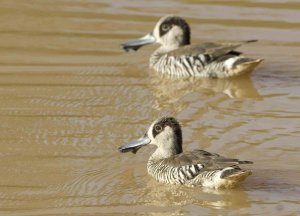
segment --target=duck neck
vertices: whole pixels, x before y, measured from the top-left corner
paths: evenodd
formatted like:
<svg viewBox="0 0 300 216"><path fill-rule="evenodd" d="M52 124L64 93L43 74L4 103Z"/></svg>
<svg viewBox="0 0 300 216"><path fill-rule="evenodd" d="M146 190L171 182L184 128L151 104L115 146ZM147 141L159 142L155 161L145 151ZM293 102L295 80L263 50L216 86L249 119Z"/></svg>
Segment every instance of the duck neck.
<svg viewBox="0 0 300 216"><path fill-rule="evenodd" d="M151 155L150 160L158 160L168 158L178 154L182 153L182 148L181 143L176 145L170 145L173 147L167 146L165 145L157 148L155 152Z"/></svg>
<svg viewBox="0 0 300 216"><path fill-rule="evenodd" d="M178 49L178 48L182 46L177 44L173 44L171 45L167 45L169 46L164 45L160 46L155 52L162 53L167 53L174 50Z"/></svg>
<svg viewBox="0 0 300 216"><path fill-rule="evenodd" d="M150 60L150 66L153 67L159 62L163 60L168 56L164 55L167 54L167 53L172 51L178 48L177 46L175 47L168 47L162 46L160 47L154 51L155 52L151 55Z"/></svg>

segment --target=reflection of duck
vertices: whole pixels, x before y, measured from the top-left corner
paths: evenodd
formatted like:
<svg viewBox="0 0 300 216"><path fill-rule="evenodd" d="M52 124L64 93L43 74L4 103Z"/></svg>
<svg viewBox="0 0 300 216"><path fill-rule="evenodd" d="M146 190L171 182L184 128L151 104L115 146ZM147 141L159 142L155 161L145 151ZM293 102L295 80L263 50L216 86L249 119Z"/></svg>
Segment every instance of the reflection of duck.
<svg viewBox="0 0 300 216"><path fill-rule="evenodd" d="M175 16L165 16L159 20L155 27L153 32L137 40L127 42L122 44L123 49L127 50L131 49L138 50L141 46L152 43L158 43L161 45L152 55L150 59L150 66L160 73L178 77L191 77L195 76L199 77L222 78L231 77L251 72L263 59L252 59L241 55L242 53L234 50L238 47L244 44L256 41L254 40L242 42L226 43L213 43L211 42L198 45L190 45L190 28L186 21L179 17Z"/></svg>
<svg viewBox="0 0 300 216"><path fill-rule="evenodd" d="M186 206L185 211L189 212L194 212L198 210L191 207L198 206L199 208L226 209L236 209L245 208L250 206L249 198L243 188L236 189L232 190L208 190L207 188L193 187L194 188L188 187L169 185L159 185L154 181L147 181L145 187L141 191L141 187L134 190L140 190L140 194L143 194L142 200L147 200L147 204L151 206L168 207L172 207L173 210L176 210L176 206L178 206L178 211L182 211L182 206Z"/></svg>
<svg viewBox="0 0 300 216"><path fill-rule="evenodd" d="M153 122L144 136L139 140L123 145L118 149L122 152L131 151L135 153L144 145L153 144L159 148L151 155L147 165L148 173L161 183L174 184L193 186L199 185L204 187L220 189L221 188L233 188L240 184L245 178L251 174L251 171L241 169L238 165L241 164L249 164L253 162L249 161L241 161L237 159L226 158L217 154L211 153L201 150L196 150L189 152L182 152L182 134L180 125L173 117L163 117Z"/></svg>
<svg viewBox="0 0 300 216"><path fill-rule="evenodd" d="M255 98L259 100L260 96L253 84L251 79L247 76L241 76L230 79L199 79L195 78L179 79L163 79L159 76L153 75L149 77L150 84L149 86L153 91L156 98L155 108L160 110L161 108L177 102L187 95L191 93L199 92L206 95L213 92L218 93L222 93L226 94L229 98ZM178 103L176 106L180 106Z"/></svg>

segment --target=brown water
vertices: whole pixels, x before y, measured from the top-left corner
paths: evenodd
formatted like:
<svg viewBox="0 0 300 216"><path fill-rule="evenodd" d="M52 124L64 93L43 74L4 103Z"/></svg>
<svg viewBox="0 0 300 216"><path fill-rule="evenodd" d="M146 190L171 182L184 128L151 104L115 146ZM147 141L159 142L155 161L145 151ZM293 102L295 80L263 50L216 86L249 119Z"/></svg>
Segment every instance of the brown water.
<svg viewBox="0 0 300 216"><path fill-rule="evenodd" d="M0 215L164 215L300 215L300 88L300 3L295 1L255 0L217 1L178 0L168 1L117 0L111 1L81 0L0 0L0 174ZM148 46L135 53L124 53L119 47L120 43L143 35L151 31L157 20L165 14L175 14L185 17L192 26L194 43L211 40L237 40L260 39L258 43L240 48L250 56L264 58L265 62L248 78L244 77L228 80L201 80L197 79L179 80L163 79L148 68L148 59L155 46ZM143 148L136 154L121 154L116 150L119 145L141 136L154 119L165 114L173 115L182 122L184 135L184 150L199 148L229 156L254 161L253 175L248 178L243 187L230 191L210 191L194 188L168 186L159 184L146 174L146 162L152 148Z"/></svg>

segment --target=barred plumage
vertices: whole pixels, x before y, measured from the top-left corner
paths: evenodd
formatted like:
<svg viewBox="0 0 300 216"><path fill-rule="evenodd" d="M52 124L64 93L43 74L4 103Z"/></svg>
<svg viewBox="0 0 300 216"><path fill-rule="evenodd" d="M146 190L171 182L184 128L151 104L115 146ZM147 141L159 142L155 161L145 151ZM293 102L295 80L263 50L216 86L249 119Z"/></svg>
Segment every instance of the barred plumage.
<svg viewBox="0 0 300 216"><path fill-rule="evenodd" d="M196 150L188 152L182 152L182 134L180 125L173 117L164 117L155 121L154 121L143 138L128 144L124 145L118 149L122 152L132 151L135 153L142 145L153 144L157 146L157 149L148 160L147 167L148 173L161 183L172 184L180 184L192 186L198 185L213 188L230 188L236 186L252 173L247 170L243 170L237 165L242 164L249 164L253 162L249 161L241 161L237 159L226 158L222 156L202 150Z"/></svg>
<svg viewBox="0 0 300 216"><path fill-rule="evenodd" d="M221 73L223 73L224 68L218 67L218 63L214 63L210 64L209 58L210 59L209 55L187 56L184 55L179 57L174 56L166 54L159 55L161 54L154 53L150 59L150 66L156 70L161 72L163 74L176 77L189 77L193 76L206 77L212 77L216 73L213 69L221 70Z"/></svg>
<svg viewBox="0 0 300 216"><path fill-rule="evenodd" d="M252 59L241 56L241 52L233 51L238 47L246 43L255 42L255 40L233 43L205 43L198 45L190 45L190 28L186 21L179 17L175 16L165 16L159 20L154 29L153 32L140 39L122 44L123 49L127 50L131 49L138 50L141 46L152 43L159 43L161 46L154 52L150 58L150 67L159 72L174 77L189 77L193 76L215 78L224 78L239 75L253 71L256 66L263 60L261 59Z"/></svg>
<svg viewBox="0 0 300 216"><path fill-rule="evenodd" d="M170 165L164 163L164 160L157 161L150 158L147 164L148 173L153 176L156 180L163 183L174 184L186 184L202 172L204 172L200 170L204 167L200 164L192 165L187 165L179 167L175 167L169 166ZM198 168L201 167L200 169Z"/></svg>
<svg viewBox="0 0 300 216"><path fill-rule="evenodd" d="M242 74L243 72L238 69L232 69L237 66L225 66L229 63L225 61L211 61L211 57L209 55L205 55L189 56L183 55L179 57L174 56L166 54L160 54L154 53L150 59L150 67L154 68L155 70L172 77L195 77L218 78L224 78L233 76L237 73ZM240 64L245 64L253 61L253 60L242 56L232 57L231 60L243 62ZM254 63L247 66L248 67L252 67ZM261 61L254 61L258 64ZM248 71L244 68L244 73Z"/></svg>

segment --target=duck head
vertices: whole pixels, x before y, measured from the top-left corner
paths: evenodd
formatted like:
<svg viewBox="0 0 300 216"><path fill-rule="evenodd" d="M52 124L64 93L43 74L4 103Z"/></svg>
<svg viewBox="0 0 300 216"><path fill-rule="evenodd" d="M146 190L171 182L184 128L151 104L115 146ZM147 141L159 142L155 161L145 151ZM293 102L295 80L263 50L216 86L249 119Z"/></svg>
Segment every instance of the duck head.
<svg viewBox="0 0 300 216"><path fill-rule="evenodd" d="M141 38L121 44L121 46L125 51L129 51L130 49L137 50L141 47L148 44L159 43L164 50L170 51L176 49L181 46L188 45L190 44L190 28L186 21L180 17L176 16L165 16L160 19L156 25L152 33L150 33Z"/></svg>
<svg viewBox="0 0 300 216"><path fill-rule="evenodd" d="M178 122L175 118L171 117L163 117L154 121L149 128L143 137L139 139L126 144L119 147L119 151L123 153L126 152L131 152L135 153L143 146L150 144L156 145L157 149L152 156L153 157L162 158L166 158L178 154L182 152L182 133L181 128Z"/></svg>

